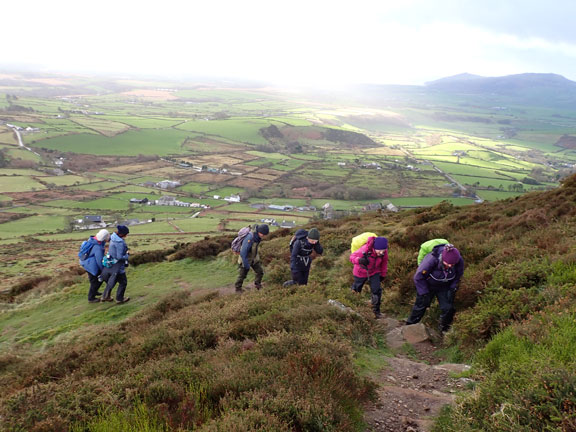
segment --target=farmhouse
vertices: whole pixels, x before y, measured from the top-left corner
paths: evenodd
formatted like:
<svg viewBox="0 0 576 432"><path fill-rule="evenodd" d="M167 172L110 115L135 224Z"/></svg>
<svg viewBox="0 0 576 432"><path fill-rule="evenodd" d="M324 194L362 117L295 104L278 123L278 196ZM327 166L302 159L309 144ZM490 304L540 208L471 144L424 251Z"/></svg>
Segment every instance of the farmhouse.
<svg viewBox="0 0 576 432"><path fill-rule="evenodd" d="M130 203L141 204L145 204L149 202L148 198L139 199L137 198L131 198L130 201Z"/></svg>
<svg viewBox="0 0 576 432"><path fill-rule="evenodd" d="M232 202L240 202L240 196L238 195L231 195L229 196L224 198L225 201Z"/></svg>
<svg viewBox="0 0 576 432"><path fill-rule="evenodd" d="M382 209L382 204L380 203L368 203L361 209L364 211L369 211L378 210Z"/></svg>
<svg viewBox="0 0 576 432"><path fill-rule="evenodd" d="M175 197L171 196L162 196L160 199L148 202L149 205L160 205L169 206L190 207L190 203L177 200L176 199Z"/></svg>
<svg viewBox="0 0 576 432"><path fill-rule="evenodd" d="M279 210L286 211L290 211L294 209L294 207L289 205L278 205L270 204L269 206L268 204L268 209Z"/></svg>
<svg viewBox="0 0 576 432"><path fill-rule="evenodd" d="M178 181L163 180L163 181L156 183L156 186L161 188L164 189L174 188L179 186L182 184Z"/></svg>
<svg viewBox="0 0 576 432"><path fill-rule="evenodd" d="M389 211L393 212L397 212L399 211L398 207L397 207L391 203L388 203L385 208Z"/></svg>

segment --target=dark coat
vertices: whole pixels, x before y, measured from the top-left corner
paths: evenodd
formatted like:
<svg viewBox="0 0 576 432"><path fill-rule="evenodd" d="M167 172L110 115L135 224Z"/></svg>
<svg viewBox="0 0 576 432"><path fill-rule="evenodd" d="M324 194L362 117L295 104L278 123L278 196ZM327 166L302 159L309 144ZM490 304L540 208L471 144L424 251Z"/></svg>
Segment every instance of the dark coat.
<svg viewBox="0 0 576 432"><path fill-rule="evenodd" d="M323 248L318 241L313 245L308 242L307 238L298 238L293 242L291 255L290 266L292 271L300 271L309 270L312 262L312 252L316 252L320 256L323 252Z"/></svg>
<svg viewBox="0 0 576 432"><path fill-rule="evenodd" d="M464 262L462 258L457 264L449 268L444 266L441 258L441 253L444 247L444 245L434 247L433 252L427 254L419 266L414 276L414 281L418 295L422 295L443 290L457 290L464 271Z"/></svg>

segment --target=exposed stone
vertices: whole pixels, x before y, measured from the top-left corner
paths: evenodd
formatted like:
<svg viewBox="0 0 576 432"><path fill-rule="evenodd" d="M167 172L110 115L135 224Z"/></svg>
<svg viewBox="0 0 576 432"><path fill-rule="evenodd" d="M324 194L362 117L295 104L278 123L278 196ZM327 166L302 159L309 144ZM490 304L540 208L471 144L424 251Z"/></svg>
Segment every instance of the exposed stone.
<svg viewBox="0 0 576 432"><path fill-rule="evenodd" d="M426 327L423 324L419 323L418 324L408 325L401 327L401 333L406 342L413 344L423 342L429 340L430 336Z"/></svg>

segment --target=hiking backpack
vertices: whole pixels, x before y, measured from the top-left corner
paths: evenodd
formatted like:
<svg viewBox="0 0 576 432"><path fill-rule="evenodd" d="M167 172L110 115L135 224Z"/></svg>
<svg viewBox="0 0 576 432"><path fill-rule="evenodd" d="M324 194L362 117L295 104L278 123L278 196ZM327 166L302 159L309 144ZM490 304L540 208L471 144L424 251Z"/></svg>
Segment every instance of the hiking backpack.
<svg viewBox="0 0 576 432"><path fill-rule="evenodd" d="M308 235L308 231L304 229L298 229L292 237L289 243L289 248L291 253L292 253L294 242L297 240L301 240L305 239Z"/></svg>
<svg viewBox="0 0 576 432"><path fill-rule="evenodd" d="M351 242L351 253L353 253L362 247L367 241L369 237L378 237L378 235L374 233L370 232L366 232L354 237Z"/></svg>
<svg viewBox="0 0 576 432"><path fill-rule="evenodd" d="M236 238L234 238L231 244L231 248L234 253L239 254L241 250L243 241L247 235L251 232L251 226L246 226L248 227L244 227L239 230Z"/></svg>
<svg viewBox="0 0 576 432"><path fill-rule="evenodd" d="M94 243L89 240L86 240L81 243L79 250L78 255L81 261L88 259L91 253Z"/></svg>
<svg viewBox="0 0 576 432"><path fill-rule="evenodd" d="M421 244L417 260L419 266L426 255L433 251L436 246L441 245L449 244L450 242L445 239L433 239L425 242Z"/></svg>

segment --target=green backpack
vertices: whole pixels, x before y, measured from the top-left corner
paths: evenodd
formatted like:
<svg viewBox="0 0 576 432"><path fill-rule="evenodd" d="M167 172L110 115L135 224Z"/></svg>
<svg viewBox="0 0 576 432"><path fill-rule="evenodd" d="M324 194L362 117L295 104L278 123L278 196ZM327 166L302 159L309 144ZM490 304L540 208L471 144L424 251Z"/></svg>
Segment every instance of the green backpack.
<svg viewBox="0 0 576 432"><path fill-rule="evenodd" d="M432 252L435 246L441 245L448 244L450 243L448 240L444 239L433 239L425 242L421 244L417 260L418 265L420 265L425 256L431 252Z"/></svg>

